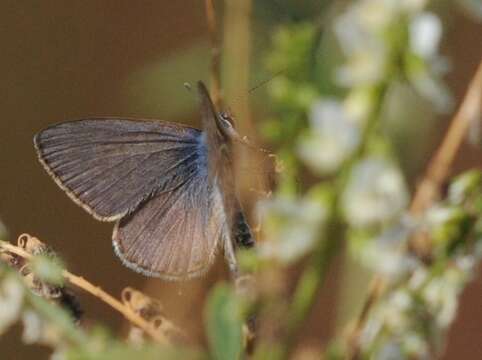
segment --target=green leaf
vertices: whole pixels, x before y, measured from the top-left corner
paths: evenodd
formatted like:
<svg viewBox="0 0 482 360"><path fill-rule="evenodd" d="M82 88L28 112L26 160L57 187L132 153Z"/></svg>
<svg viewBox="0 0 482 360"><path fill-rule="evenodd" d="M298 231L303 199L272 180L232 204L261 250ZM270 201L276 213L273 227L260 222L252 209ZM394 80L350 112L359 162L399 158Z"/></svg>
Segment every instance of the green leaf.
<svg viewBox="0 0 482 360"><path fill-rule="evenodd" d="M300 79L307 79L309 75L309 66L311 59L311 54L315 33L315 27L310 23L303 23L294 25L281 27L273 36L274 49L266 59L267 67L273 72L277 72L281 71L286 74L291 78Z"/></svg>
<svg viewBox="0 0 482 360"><path fill-rule="evenodd" d="M259 266L259 258L257 252L253 247L249 249L240 249L237 251L237 255L239 266L243 273L256 272Z"/></svg>
<svg viewBox="0 0 482 360"><path fill-rule="evenodd" d="M191 349L184 349L148 344L141 347L134 347L118 342L108 342L102 349L94 348L89 349L84 347L82 348L71 349L67 354L67 360L130 360L134 359L141 360L180 359L204 359L201 353Z"/></svg>
<svg viewBox="0 0 482 360"><path fill-rule="evenodd" d="M214 288L209 297L205 313L205 318L209 343L212 357L219 360L224 359L234 360L240 358L242 347L242 323L240 305L231 288L225 284L221 284Z"/></svg>

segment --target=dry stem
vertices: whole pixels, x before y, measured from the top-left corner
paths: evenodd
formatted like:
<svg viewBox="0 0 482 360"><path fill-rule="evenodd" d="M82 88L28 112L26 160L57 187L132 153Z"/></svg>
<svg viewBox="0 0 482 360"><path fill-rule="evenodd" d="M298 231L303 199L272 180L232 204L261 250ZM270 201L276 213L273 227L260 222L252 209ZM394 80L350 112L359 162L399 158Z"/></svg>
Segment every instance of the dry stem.
<svg viewBox="0 0 482 360"><path fill-rule="evenodd" d="M438 197L442 183L448 176L455 157L460 147L463 142L472 119L476 116L480 115L480 111L482 100L482 61L479 65L476 73L471 81L466 94L458 110L453 119L444 139L430 162L424 177L417 189L410 207L410 213L413 215L419 215Z"/></svg>
<svg viewBox="0 0 482 360"><path fill-rule="evenodd" d="M414 216L419 216L438 198L442 184L448 176L456 155L465 137L472 119L480 114L482 99L482 61L481 61L474 76L471 81L465 96L457 112L453 118L445 136L441 144L429 164L425 174L416 191L409 209L410 214ZM372 308L384 291L385 283L383 276L377 274L372 281L371 287L363 306L354 326L348 335L348 343L350 348L349 359L358 359L360 355L359 335L363 328L369 313ZM424 236L414 236L412 244L415 250L424 253L430 246L428 237Z"/></svg>
<svg viewBox="0 0 482 360"><path fill-rule="evenodd" d="M72 284L98 298L109 305L120 313L133 324L141 329L155 340L161 343L167 344L168 342L164 334L155 330L150 324L118 300L103 290L99 287L94 285L81 277L73 274L66 270L62 270L62 274L65 279ZM28 260L32 258L32 255L21 248L4 241L0 241L0 249L13 253Z"/></svg>
<svg viewBox="0 0 482 360"><path fill-rule="evenodd" d="M221 49L218 34L218 30L216 18L216 14L213 2L213 0L205 0L205 9L211 45L211 71L210 75L211 87L211 96L216 107L219 110L222 105L221 86Z"/></svg>

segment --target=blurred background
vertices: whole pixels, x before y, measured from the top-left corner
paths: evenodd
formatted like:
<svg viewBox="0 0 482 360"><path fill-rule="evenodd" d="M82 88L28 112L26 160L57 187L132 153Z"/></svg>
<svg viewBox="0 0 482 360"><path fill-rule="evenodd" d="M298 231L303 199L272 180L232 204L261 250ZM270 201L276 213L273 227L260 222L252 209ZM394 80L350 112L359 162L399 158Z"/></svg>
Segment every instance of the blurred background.
<svg viewBox="0 0 482 360"><path fill-rule="evenodd" d="M1 83L0 158L2 181L0 191L0 217L7 230L5 238L13 242L20 233L27 232L38 237L54 247L62 256L73 273L81 275L113 294L118 294L126 285L141 289L161 300L173 320L194 334L198 342L203 342L201 322L203 299L211 284L226 275L221 261L204 279L179 283L169 283L145 278L123 267L112 251L111 240L112 224L97 222L69 199L53 182L38 163L32 143L33 135L52 123L94 115L154 118L199 126L199 118L195 93L187 91L184 84L209 79L210 47L203 2L195 0L163 1L55 1L27 2L3 0L0 4L1 43L0 70ZM236 116L241 132L255 137L252 129L273 113L262 82L273 76L262 67L272 31L280 24L313 19L327 5L322 1L233 1L226 1L222 30L224 34L226 57L222 67L226 102ZM444 23L441 53L451 60L446 80L457 105L482 55L482 27L471 16L440 1L437 11ZM481 359L482 300L482 269L464 292L457 319L450 332L445 358ZM440 140L451 114L440 115L427 111L426 122L399 129L398 146L405 151L403 162L409 184L414 187L431 153ZM325 341L338 327L340 296L357 296L356 288L350 292L340 284L341 279L350 279L341 271L341 257L331 270L328 284L324 289L305 329L307 343ZM20 328L0 338L1 359L47 358L47 353L35 346L24 346L19 340ZM119 316L97 300L78 292L88 325L100 319L116 331L124 322ZM456 162L454 174L471 167L482 167L481 146L465 145ZM262 84L259 88L249 94L248 89Z"/></svg>

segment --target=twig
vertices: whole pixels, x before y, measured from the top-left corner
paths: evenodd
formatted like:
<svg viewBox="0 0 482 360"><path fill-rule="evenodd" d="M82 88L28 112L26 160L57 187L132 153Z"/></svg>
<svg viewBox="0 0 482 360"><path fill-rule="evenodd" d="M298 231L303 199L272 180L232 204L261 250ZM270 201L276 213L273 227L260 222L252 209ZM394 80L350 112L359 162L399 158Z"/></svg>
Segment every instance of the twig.
<svg viewBox="0 0 482 360"><path fill-rule="evenodd" d="M205 9L211 45L211 69L210 73L211 91L211 96L216 107L219 110L222 105L221 86L221 49L219 40L215 9L214 7L213 0L205 0Z"/></svg>
<svg viewBox="0 0 482 360"><path fill-rule="evenodd" d="M430 162L423 179L418 186L409 209L410 214L417 217L424 211L436 200L439 195L441 186L449 174L451 166L468 130L471 121L480 111L482 100L482 61L481 61L473 78L470 83L466 94L457 112L453 118L450 126L441 144ZM384 291L385 283L383 276L377 274L372 281L370 289L361 311L354 326L348 335L348 342L350 349L349 359L358 359L360 350L359 336L363 328L369 313L372 308ZM417 250L427 249L429 238L424 236L413 236L412 238L415 243L410 244Z"/></svg>
<svg viewBox="0 0 482 360"><path fill-rule="evenodd" d="M62 274L65 279L72 284L98 298L109 305L123 315L129 321L141 329L155 340L161 343L167 344L168 342L164 334L158 332L146 321L111 295L107 293L99 287L94 285L81 277L73 274L66 270L62 270ZM4 241L0 241L0 249L10 252L28 260L32 258L32 255L21 248Z"/></svg>
<svg viewBox="0 0 482 360"><path fill-rule="evenodd" d="M465 138L472 119L480 113L482 101L482 61L481 61L474 76L471 81L465 96L457 112L454 117L448 130L441 144L430 162L425 174L417 189L410 207L410 213L416 217L425 211L440 194L440 189L444 181L448 176L456 155ZM415 250L424 251L428 246L429 237L417 236L413 238L412 244Z"/></svg>
<svg viewBox="0 0 482 360"><path fill-rule="evenodd" d="M371 280L370 289L366 299L363 304L362 309L356 320L356 321L351 330L348 332L347 337L348 351L347 360L354 360L359 358L360 345L359 342L359 337L362 330L370 312L373 306L378 300L384 290L385 284L384 278L378 274Z"/></svg>

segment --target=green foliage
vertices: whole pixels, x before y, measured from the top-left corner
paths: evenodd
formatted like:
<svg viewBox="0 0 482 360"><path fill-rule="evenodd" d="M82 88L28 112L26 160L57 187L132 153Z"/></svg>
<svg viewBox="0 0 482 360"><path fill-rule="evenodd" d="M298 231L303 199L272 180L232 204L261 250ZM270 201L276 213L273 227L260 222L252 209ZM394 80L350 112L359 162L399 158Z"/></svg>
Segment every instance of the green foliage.
<svg viewBox="0 0 482 360"><path fill-rule="evenodd" d="M315 38L315 29L312 23L303 23L284 27L281 27L273 36L273 45L274 49L267 59L267 66L269 70L275 73L281 71L288 77L294 81L298 81L303 80L307 82L310 69L310 64L312 51Z"/></svg>
<svg viewBox="0 0 482 360"><path fill-rule="evenodd" d="M241 307L239 301L230 287L225 284L219 284L214 288L209 296L205 313L206 328L212 357L218 360L239 359L242 352L242 328Z"/></svg>
<svg viewBox="0 0 482 360"><path fill-rule="evenodd" d="M59 358L69 360L77 360L140 359L144 360L155 359L205 359L203 352L189 346L180 347L164 346L147 342L143 345L139 344L135 345L120 339L116 339L102 327L97 326L87 332L74 323L71 315L57 305L35 294L26 288L20 276L0 262L0 332L19 321L23 322L23 334L22 339L27 343L37 343L50 346Z"/></svg>
<svg viewBox="0 0 482 360"><path fill-rule="evenodd" d="M0 286L3 290L0 295L1 309L9 317L4 317L0 316L0 329L8 326L22 318L23 318L25 330L30 329L30 333L29 338L34 339L32 342L46 342L54 346L61 343L65 340L78 345L85 343L87 336L84 332L75 326L71 316L62 309L54 304L36 295L26 288L20 276L13 271L9 269L2 263L0 263ZM33 321L37 325L31 326L32 316L25 316L26 313L33 314L39 319ZM51 336L47 339L44 336L46 332L50 332Z"/></svg>
<svg viewBox="0 0 482 360"><path fill-rule="evenodd" d="M184 349L172 347L164 347L157 345L149 345L141 347L137 347L129 346L122 342L111 341L103 344L94 344L95 346L70 349L66 354L66 360L125 360L140 359L144 360L179 359L199 360L206 359L201 353Z"/></svg>
<svg viewBox="0 0 482 360"><path fill-rule="evenodd" d="M428 111L448 111L453 103L441 79L445 69L439 65L445 60L437 53L443 27L437 15L426 10L426 2L388 2L368 0L341 5L322 28L309 24L286 25L273 36L273 48L266 63L273 73L281 72L268 87L278 118L270 118L263 126L264 132L279 148L279 158L287 163L287 174L281 173L277 193L259 206L263 221L264 242L259 246L258 255L263 265L259 270L272 273L308 254L292 297L285 301L282 291L275 287L263 306L280 311L275 315L267 309L268 315L280 318L277 330L286 335L279 340L260 344L265 354L278 354L274 357L287 358L293 346L292 338L297 336L323 282L330 259L342 248L337 243L346 239L354 256L369 268L387 278L389 289L361 333L361 354L367 357L426 356L427 349L438 349L447 327L453 318L459 292L469 279L466 266L471 268L478 258L467 260L474 251L480 221L479 174L473 173L453 184L449 200L432 208L419 224L406 212L410 197L403 172L394 145L394 133L386 130L394 124L384 118L401 118L398 130L407 128L422 129ZM433 248L427 259L419 258L407 250L409 239L417 233L430 237ZM332 358L343 358L349 350L339 341ZM419 326L421 317L429 319L424 328ZM294 180L301 177L310 178L301 185ZM313 189L323 189L321 198ZM415 100L424 106L411 107ZM412 144L406 137L402 145ZM474 188L473 196L465 195ZM459 265L449 268L454 260ZM399 88L406 90L394 95ZM328 55L324 49L334 50Z"/></svg>
<svg viewBox="0 0 482 360"><path fill-rule="evenodd" d="M0 262L0 335L14 323L20 315L20 312L24 303L24 288L19 282L15 274L11 274Z"/></svg>
<svg viewBox="0 0 482 360"><path fill-rule="evenodd" d="M422 222L423 233L430 238L432 249L429 259L422 262L411 253L393 252L386 254L378 253L379 257L388 259L397 266L392 267L388 290L373 310L361 334L361 352L366 356L388 356L406 358L412 357L421 358L429 356L431 349L438 349L443 342L446 331L456 315L458 296L473 274L473 269L482 257L482 236L481 229L482 209L471 205L479 202L482 195L482 171L470 171L458 177L450 186L448 198L429 209ZM402 238L397 243L399 248L408 238L409 232L402 233Z"/></svg>
<svg viewBox="0 0 482 360"><path fill-rule="evenodd" d="M450 258L460 256L461 253L473 251L473 247L481 246L476 243L481 241L482 191L482 172L478 170L471 170L457 177L449 187L448 196L446 202L435 208L428 213L429 221L432 220L431 234L434 242L434 252L442 259L444 255Z"/></svg>
<svg viewBox="0 0 482 360"><path fill-rule="evenodd" d="M303 23L280 28L273 36L273 48L266 60L267 68L274 73L278 74L268 85L268 90L278 111L283 113L284 120L274 119L264 122L262 129L264 135L273 142L283 143L289 146L295 140L297 135L306 125L304 114L319 94L310 81L313 57L312 52L313 46L316 39L314 26L309 23Z"/></svg>
<svg viewBox="0 0 482 360"><path fill-rule="evenodd" d="M290 357L302 335L303 325L325 281L330 263L344 248L341 244L345 241L352 256L366 267L385 278L387 290L374 304L365 322L360 325L358 348L345 339L337 338L325 353L327 359L342 359L356 352L359 358L428 358L441 350L445 334L455 315L459 296L482 257L482 171L470 171L456 178L450 186L447 198L435 204L418 220L407 213L409 193L401 166L403 154L396 154L394 142L398 141L418 156L418 148L412 138L395 139L401 133L418 132L423 140L427 111L449 111L452 101L442 79L445 60L437 53L443 27L437 15L426 10L426 1L365 1L339 3L327 14L307 14L307 20L280 26L272 36L272 47L266 56L265 66L275 76L267 85L274 113L260 125L262 135L276 147L279 174L274 195L258 203L257 214L262 221L261 242L256 248L237 252L241 271L256 273L258 281L249 309L256 312L262 326L253 359L285 359ZM0 334L17 322L23 324L23 342L48 345L60 359L82 360L137 359L242 359L246 340L247 301L240 300L239 288L222 283L215 285L206 302L204 316L209 352L186 345L161 346L147 340L142 344L133 344L99 326L89 329L80 328L62 308L30 291L19 275L0 264ZM28 265L41 285L63 287L63 263L49 255L36 255ZM179 65L175 58L133 76L131 91L140 94L137 78L148 88L157 89L165 73ZM424 258L410 251L412 237L421 234L430 239L430 248ZM285 270L296 262L301 266L291 287ZM157 112L159 105L157 93L154 98L137 100ZM477 13L480 8L473 0L459 0ZM184 56L183 64L194 71L190 56ZM315 23L312 18L324 18L323 22ZM5 232L0 222L0 236ZM180 102L174 107L185 108Z"/></svg>
<svg viewBox="0 0 482 360"><path fill-rule="evenodd" d="M478 170L472 170L464 173L456 177L452 183L449 189L448 195L448 199L452 204L457 205L464 205L468 201L472 203L479 211L482 210L479 206L480 195L482 180L482 173Z"/></svg>

